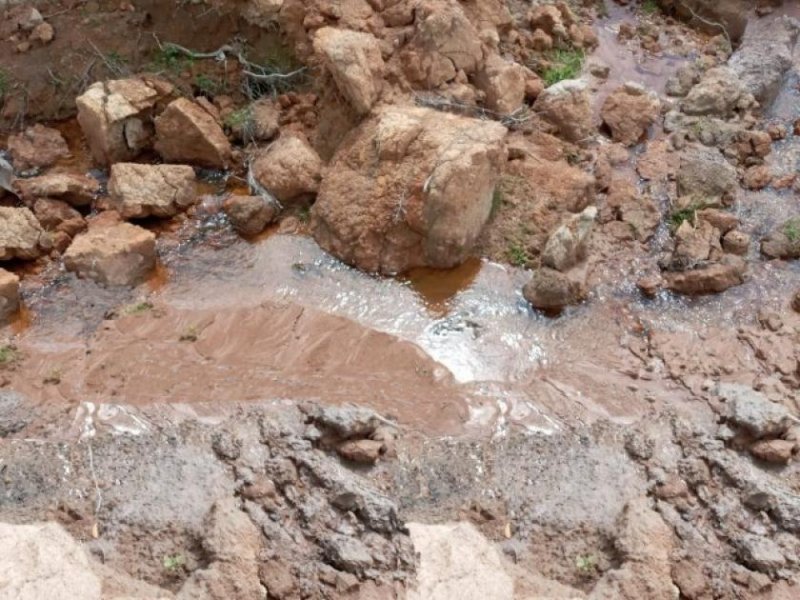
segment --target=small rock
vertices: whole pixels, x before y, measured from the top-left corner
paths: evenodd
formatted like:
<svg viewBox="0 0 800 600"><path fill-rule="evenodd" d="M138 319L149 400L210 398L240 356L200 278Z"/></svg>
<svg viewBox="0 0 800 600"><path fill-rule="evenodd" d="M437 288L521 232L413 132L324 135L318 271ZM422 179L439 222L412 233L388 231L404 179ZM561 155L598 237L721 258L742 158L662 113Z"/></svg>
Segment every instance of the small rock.
<svg viewBox="0 0 800 600"><path fill-rule="evenodd" d="M50 240L31 211L27 208L0 207L0 260L7 260L16 258L23 259L32 259L38 257L49 244Z"/></svg>
<svg viewBox="0 0 800 600"><path fill-rule="evenodd" d="M608 96L601 109L601 117L604 123L609 129L613 140L629 147L638 144L645 136L649 128L655 121L660 113L660 104L657 95L648 92L642 87L636 84L626 83L618 88Z"/></svg>
<svg viewBox="0 0 800 600"><path fill-rule="evenodd" d="M194 203L197 198L195 189L196 177L192 167L181 165L150 165L134 163L117 163L112 166L108 187L111 200L115 208L124 219L150 217L170 217Z"/></svg>
<svg viewBox="0 0 800 600"><path fill-rule="evenodd" d="M322 163L318 155L310 145L299 137L289 135L281 137L267 148L257 153L251 165L251 173L256 182L284 206L318 193L321 177Z"/></svg>
<svg viewBox="0 0 800 600"><path fill-rule="evenodd" d="M779 546L774 542L768 538L751 534L746 534L734 541L739 549L740 556L744 564L758 571L765 573L771 573L781 568L786 564L786 560Z"/></svg>
<svg viewBox="0 0 800 600"><path fill-rule="evenodd" d="M542 265L563 272L567 271L585 259L588 242L597 216L597 207L589 206L581 214L572 216L569 221L557 229L549 238L542 253Z"/></svg>
<svg viewBox="0 0 800 600"><path fill-rule="evenodd" d="M273 222L279 213L277 205L269 199L259 196L245 196L231 195L224 202L222 208L235 230L243 236L253 236L263 232L267 225Z"/></svg>
<svg viewBox="0 0 800 600"><path fill-rule="evenodd" d="M86 222L82 215L68 204L60 200L44 199L39 199L34 203L33 210L36 217L45 230L52 232L62 232L71 238L78 234L86 228Z"/></svg>
<svg viewBox="0 0 800 600"><path fill-rule="evenodd" d="M41 198L58 199L77 207L89 206L100 192L101 187L97 180L83 175L63 173L54 173L26 179L16 179L16 186L22 199L31 204Z"/></svg>
<svg viewBox="0 0 800 600"><path fill-rule="evenodd" d="M179 98L169 104L162 114L155 121L156 140L154 148L165 160L170 162L194 164L211 168L225 169L231 164L232 148L220 124L213 114L198 103L185 98Z"/></svg>
<svg viewBox="0 0 800 600"><path fill-rule="evenodd" d="M778 437L786 431L791 423L790 415L786 408L770 401L760 393L746 386L734 384L720 384L718 392L719 396L728 401L729 411L728 417L731 422L747 431L755 438Z"/></svg>
<svg viewBox="0 0 800 600"><path fill-rule="evenodd" d="M639 279L637 282L637 287L641 290L643 294L650 298L654 298L662 288L663 284L662 278L659 276L647 276Z"/></svg>
<svg viewBox="0 0 800 600"><path fill-rule="evenodd" d="M492 54L485 62L484 66L475 76L474 83L485 95L485 105L489 109L503 115L512 114L522 107L526 94L526 69L515 62L505 60L497 54Z"/></svg>
<svg viewBox="0 0 800 600"><path fill-rule="evenodd" d="M585 141L595 133L589 90L585 82L578 80L564 80L545 89L538 97L533 108L544 120L551 124L561 137L570 142L574 143Z"/></svg>
<svg viewBox="0 0 800 600"><path fill-rule="evenodd" d="M725 252L741 256L745 256L749 250L751 242L751 237L747 234L738 230L732 230L723 236L722 241L722 247Z"/></svg>
<svg viewBox="0 0 800 600"><path fill-rule="evenodd" d="M91 225L88 231L77 236L64 255L64 263L67 270L75 272L82 277L86 277L107 285L118 285L122 286L133 285L141 281L155 266L155 235L140 227L127 223Z"/></svg>
<svg viewBox="0 0 800 600"><path fill-rule="evenodd" d="M797 291L792 298L791 305L792 309L796 312L800 313L800 291Z"/></svg>
<svg viewBox="0 0 800 600"><path fill-rule="evenodd" d="M339 455L347 460L359 463L368 464L375 464L382 454L384 446L382 442L364 439L361 440L355 440L344 442L337 447L337 451Z"/></svg>
<svg viewBox="0 0 800 600"><path fill-rule="evenodd" d="M249 122L246 128L246 133L245 138L257 141L267 141L271 140L278 134L280 125L280 111L273 101L261 99L250 106L249 113Z"/></svg>
<svg viewBox="0 0 800 600"><path fill-rule="evenodd" d="M263 563L259 567L259 579L267 589L270 598L274 598L278 600L283 600L291 598L295 588L295 584L290 567L281 560L271 560Z"/></svg>
<svg viewBox="0 0 800 600"><path fill-rule="evenodd" d="M55 38L55 29L50 23L44 22L37 25L32 31L29 37L29 42L39 42L44 45L49 44Z"/></svg>
<svg viewBox="0 0 800 600"><path fill-rule="evenodd" d="M362 573L373 565L373 559L367 547L358 539L343 535L338 534L334 534L326 539L322 540L322 544L326 558L332 565L349 573L358 574Z"/></svg>
<svg viewBox="0 0 800 600"><path fill-rule="evenodd" d="M744 283L747 266L745 261L740 257L733 255L725 255L721 261L710 265L685 271L664 273L664 278L669 288L678 293L689 295L699 295L720 293L730 288Z"/></svg>
<svg viewBox="0 0 800 600"><path fill-rule="evenodd" d="M761 252L769 258L788 259L795 259L800 258L800 217L793 217L777 227L767 236L761 241Z"/></svg>
<svg viewBox="0 0 800 600"><path fill-rule="evenodd" d="M19 284L19 277L9 271L0 268L0 322L4 323L19 310L20 303Z"/></svg>
<svg viewBox="0 0 800 600"><path fill-rule="evenodd" d="M754 190L759 190L768 186L772 178L772 174L770 168L765 165L757 165L747 169L744 175L743 181L745 186L749 189Z"/></svg>
<svg viewBox="0 0 800 600"><path fill-rule="evenodd" d="M7 146L16 170L20 172L35 168L45 168L53 165L60 159L71 155L66 142L58 130L46 127L40 124L35 125L18 134L9 136Z"/></svg>
<svg viewBox="0 0 800 600"><path fill-rule="evenodd" d="M720 202L724 205L729 205L735 200L739 187L736 169L728 163L717 149L703 146L695 146L685 150L681 155L677 178L678 192L680 196L700 199L707 204L713 201Z"/></svg>
<svg viewBox="0 0 800 600"><path fill-rule="evenodd" d="M585 291L583 283L574 277L551 268L544 267L535 271L530 281L523 289L523 296L533 307L547 311L558 311L567 306L579 303L585 295Z"/></svg>
<svg viewBox="0 0 800 600"><path fill-rule="evenodd" d="M766 440L760 441L752 445L749 450L753 456L766 462L781 464L787 464L792 458L795 446L795 442L777 439L775 440Z"/></svg>
<svg viewBox="0 0 800 600"><path fill-rule="evenodd" d="M541 52L550 50L553 46L553 38L541 29L536 29L533 34L530 41L530 47L534 50Z"/></svg>

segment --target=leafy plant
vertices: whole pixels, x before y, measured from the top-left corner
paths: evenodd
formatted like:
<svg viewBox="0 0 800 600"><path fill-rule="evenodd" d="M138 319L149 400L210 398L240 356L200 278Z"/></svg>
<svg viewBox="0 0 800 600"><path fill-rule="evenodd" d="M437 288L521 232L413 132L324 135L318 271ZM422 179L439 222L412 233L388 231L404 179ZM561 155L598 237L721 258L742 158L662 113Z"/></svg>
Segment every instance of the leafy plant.
<svg viewBox="0 0 800 600"><path fill-rule="evenodd" d="M178 73L193 65L194 59L175 47L166 45L160 49L154 57L153 64L157 70L166 70L174 73Z"/></svg>
<svg viewBox="0 0 800 600"><path fill-rule="evenodd" d="M512 242L509 246L507 253L508 258L512 265L520 267L527 265L530 260L530 257L526 249L518 242Z"/></svg>
<svg viewBox="0 0 800 600"><path fill-rule="evenodd" d="M788 221L784 226L784 233L790 242L796 242L800 241L800 218L793 218Z"/></svg>
<svg viewBox="0 0 800 600"><path fill-rule="evenodd" d="M218 80L212 78L204 74L199 74L195 76L194 85L201 93L211 96L217 95L225 86Z"/></svg>
<svg viewBox="0 0 800 600"><path fill-rule="evenodd" d="M134 303L127 306L122 311L124 315L135 315L144 313L151 310L155 307L151 302L147 301L141 301L143 302Z"/></svg>
<svg viewBox="0 0 800 600"><path fill-rule="evenodd" d="M15 347L10 345L4 345L0 347L0 365L8 365L15 362L19 359L19 354Z"/></svg>
<svg viewBox="0 0 800 600"><path fill-rule="evenodd" d="M594 572L597 568L597 560L595 556L591 555L583 555L577 557L575 562L576 568L581 574L588 575Z"/></svg>
<svg viewBox="0 0 800 600"><path fill-rule="evenodd" d="M178 570L185 565L185 558L180 554L176 554L174 555L168 555L163 558L163 566L166 571L170 572L174 572Z"/></svg>
<svg viewBox="0 0 800 600"><path fill-rule="evenodd" d="M223 124L230 129L234 129L245 126L250 120L252 115L250 107L245 107L228 114L223 120Z"/></svg>
<svg viewBox="0 0 800 600"><path fill-rule="evenodd" d="M657 0L645 0L642 2L641 9L645 14L652 15L656 13L660 10Z"/></svg>
<svg viewBox="0 0 800 600"><path fill-rule="evenodd" d="M576 78L580 73L582 69L585 56L582 50L574 49L556 49L549 55L550 66L544 70L542 77L547 87L564 80Z"/></svg>

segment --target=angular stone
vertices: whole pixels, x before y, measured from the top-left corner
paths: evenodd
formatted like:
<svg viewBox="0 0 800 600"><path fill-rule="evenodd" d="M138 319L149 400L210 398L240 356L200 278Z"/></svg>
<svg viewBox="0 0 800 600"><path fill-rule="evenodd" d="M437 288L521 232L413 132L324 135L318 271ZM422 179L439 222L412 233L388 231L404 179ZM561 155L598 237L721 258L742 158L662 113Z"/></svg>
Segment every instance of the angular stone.
<svg viewBox="0 0 800 600"><path fill-rule="evenodd" d="M244 196L232 195L225 199L222 208L235 230L245 236L253 236L262 232L268 224L274 221L278 214L279 210L276 204L268 199L260 196Z"/></svg>
<svg viewBox="0 0 800 600"><path fill-rule="evenodd" d="M19 282L20 281L18 276L4 269L0 269L0 322L4 323L19 310L20 303Z"/></svg>
<svg viewBox="0 0 800 600"><path fill-rule="evenodd" d="M40 124L36 124L18 134L9 136L7 146L16 170L21 171L26 171L33 168L45 168L53 165L60 159L71 155L66 142L58 130L46 127Z"/></svg>
<svg viewBox="0 0 800 600"><path fill-rule="evenodd" d="M580 80L564 80L545 89L538 97L533 107L534 111L538 114L556 130L558 135L573 143L584 141L591 137L595 131L589 92L586 83Z"/></svg>
<svg viewBox="0 0 800 600"><path fill-rule="evenodd" d="M156 138L155 149L167 162L195 164L201 166L220 169L228 168L232 158L232 148L217 118L199 104L186 98L179 98L169 104L165 110L155 121Z"/></svg>
<svg viewBox="0 0 800 600"><path fill-rule="evenodd" d="M151 165L132 163L118 163L112 166L108 189L113 204L122 217L126 219L154 216L159 217L170 217L194 203L197 198L195 186L196 176L192 167L181 165Z"/></svg>
<svg viewBox="0 0 800 600"><path fill-rule="evenodd" d="M304 140L295 136L287 135L281 137L265 149L256 154L250 168L252 178L270 195L283 205L303 200L317 193L321 181L322 162L315 150Z"/></svg>
<svg viewBox="0 0 800 600"><path fill-rule="evenodd" d="M16 258L23 259L33 259L40 255L44 246L49 246L49 239L32 212L27 208L0 207L0 260L7 260Z"/></svg>
<svg viewBox="0 0 800 600"><path fill-rule="evenodd" d="M98 181L90 177L82 175L65 173L54 173L26 179L17 179L15 183L21 197L28 203L32 203L41 198L58 199L78 207L89 206L100 192L101 187Z"/></svg>

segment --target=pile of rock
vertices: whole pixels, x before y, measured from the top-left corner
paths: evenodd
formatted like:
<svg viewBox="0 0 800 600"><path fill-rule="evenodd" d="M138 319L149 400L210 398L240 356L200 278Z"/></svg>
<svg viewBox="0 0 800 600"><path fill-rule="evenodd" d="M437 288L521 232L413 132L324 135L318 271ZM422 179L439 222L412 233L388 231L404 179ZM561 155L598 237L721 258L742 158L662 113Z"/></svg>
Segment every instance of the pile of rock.
<svg viewBox="0 0 800 600"><path fill-rule="evenodd" d="M34 7L27 4L22 4L11 8L5 12L4 18L0 20L0 39L8 40L14 44L15 51L19 53L25 53L38 46L48 45L55 37L55 31L52 25L48 23L39 11ZM2 9L5 4L0 6Z"/></svg>

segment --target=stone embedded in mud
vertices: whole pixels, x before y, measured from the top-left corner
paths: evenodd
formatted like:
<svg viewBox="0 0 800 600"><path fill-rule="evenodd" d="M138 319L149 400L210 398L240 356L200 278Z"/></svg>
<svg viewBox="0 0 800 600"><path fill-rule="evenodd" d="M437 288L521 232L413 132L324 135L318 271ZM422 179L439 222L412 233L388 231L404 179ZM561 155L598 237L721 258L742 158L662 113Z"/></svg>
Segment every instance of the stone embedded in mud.
<svg viewBox="0 0 800 600"><path fill-rule="evenodd" d="M725 118L732 116L736 111L745 111L753 105L754 99L735 72L728 67L723 66L708 70L698 83L692 87L681 104L681 108L685 114L697 116L713 116Z"/></svg>
<svg viewBox="0 0 800 600"><path fill-rule="evenodd" d="M715 261L721 258L722 252L720 240L720 232L707 221L698 221L695 226L688 220L684 220L674 234L675 240L675 247L668 264L668 269L676 271L687 271L704 265L711 261Z"/></svg>
<svg viewBox="0 0 800 600"><path fill-rule="evenodd" d="M755 457L766 462L780 464L787 464L792 458L796 445L794 441L782 440L763 440L755 443L749 449L750 453Z"/></svg>
<svg viewBox="0 0 800 600"><path fill-rule="evenodd" d="M311 230L320 246L345 262L369 272L396 273L420 266L447 268L461 264L468 256L490 214L494 188L504 157L503 141L507 130L498 123L467 118L418 107L397 106L384 109L357 129L342 143L332 161L320 189L318 199L312 210Z"/></svg>
<svg viewBox="0 0 800 600"><path fill-rule="evenodd" d="M18 276L4 269L0 269L0 323L5 322L19 310L20 305L19 280Z"/></svg>
<svg viewBox="0 0 800 600"><path fill-rule="evenodd" d="M485 104L487 108L497 113L504 115L512 114L522 107L526 94L526 84L527 76L526 69L518 63L506 60L497 54L492 54L474 77L474 85L485 93Z"/></svg>
<svg viewBox="0 0 800 600"><path fill-rule="evenodd" d="M694 146L681 153L679 169L677 175L678 196L690 198L706 206L711 206L715 204L730 205L735 201L739 188L736 170L723 156L716 148L708 148L704 146Z"/></svg>
<svg viewBox="0 0 800 600"><path fill-rule="evenodd" d="M366 570L373 566L373 558L368 548L359 539L339 534L332 534L321 541L324 553L327 560L334 566L350 573L357 574L361 574Z"/></svg>
<svg viewBox="0 0 800 600"><path fill-rule="evenodd" d="M534 110L541 118L552 126L559 136L570 142L576 143L585 141L593 135L595 130L592 113L589 90L585 82L578 80L564 80L545 89L538 97L534 105Z"/></svg>
<svg viewBox="0 0 800 600"><path fill-rule="evenodd" d="M244 196L232 195L225 199L222 208L235 230L243 236L253 236L263 232L267 225L275 220L279 212L278 206L268 198L260 196Z"/></svg>
<svg viewBox="0 0 800 600"><path fill-rule="evenodd" d="M155 266L156 257L155 248L155 234L137 226L127 223L102 224L92 223L88 231L77 236L64 254L64 263L67 270L106 285L123 286L133 285L139 282L151 272Z"/></svg>
<svg viewBox="0 0 800 600"><path fill-rule="evenodd" d="M747 255L751 242L751 237L747 233L737 230L730 230L722 239L722 248L727 253L743 256Z"/></svg>
<svg viewBox="0 0 800 600"><path fill-rule="evenodd" d="M86 228L86 222L82 215L68 204L60 200L46 199L38 199L33 206L33 211L36 217L45 230L52 232L62 232L71 238L78 234Z"/></svg>
<svg viewBox="0 0 800 600"><path fill-rule="evenodd" d="M567 306L579 303L585 296L585 285L580 273L573 272L563 273L554 269L545 267L535 270L531 279L523 288L523 297L535 308L547 311L559 311Z"/></svg>
<svg viewBox="0 0 800 600"><path fill-rule="evenodd" d="M750 435L757 439L782 436L789 428L792 421L790 414L784 406L770 401L762 394L747 386L735 384L721 384L717 394L729 403L728 419L735 425L746 430Z"/></svg>
<svg viewBox="0 0 800 600"><path fill-rule="evenodd" d="M27 208L0 207L0 260L7 260L16 258L23 259L32 259L38 257L42 252L50 247L50 241L49 237L31 211Z"/></svg>
<svg viewBox="0 0 800 600"><path fill-rule="evenodd" d="M764 238L761 243L761 251L767 258L784 259L796 259L800 258L800 217L793 217L777 227Z"/></svg>
<svg viewBox="0 0 800 600"><path fill-rule="evenodd" d="M589 241L597 216L597 208L592 205L579 214L571 216L567 222L561 226L551 235L546 244L541 256L542 265L563 272L567 271L585 259Z"/></svg>
<svg viewBox="0 0 800 600"><path fill-rule="evenodd" d="M642 242L647 241L653 236L661 221L661 212L657 204L651 197L640 195L636 185L627 179L620 177L613 177L609 186L606 205L612 216L628 226L629 231L625 233Z"/></svg>
<svg viewBox="0 0 800 600"><path fill-rule="evenodd" d="M321 181L322 162L318 154L305 140L293 135L284 135L264 149L257 152L250 166L250 175L265 191L283 205L288 205L308 200L317 193Z"/></svg>
<svg viewBox="0 0 800 600"><path fill-rule="evenodd" d="M313 43L315 51L321 56L324 63L331 74L340 92L349 102L359 115L367 114L380 96L383 83L384 65L379 41L372 34L328 27L324 27L316 31Z"/></svg>
<svg viewBox="0 0 800 600"><path fill-rule="evenodd" d="M35 168L45 168L53 165L60 159L70 155L66 141L58 130L46 127L40 124L35 124L18 134L9 136L7 146L16 171L20 172Z"/></svg>
<svg viewBox="0 0 800 600"><path fill-rule="evenodd" d="M152 217L170 217L194 203L197 199L195 186L196 176L192 167L181 165L150 165L134 163L116 163L111 168L108 189L112 204L124 219Z"/></svg>
<svg viewBox="0 0 800 600"><path fill-rule="evenodd" d="M638 144L645 136L649 128L655 121L659 115L660 105L657 95L646 91L641 85L626 83L618 88L608 96L601 110L601 117L604 123L609 129L613 140L629 147Z"/></svg>
<svg viewBox="0 0 800 600"><path fill-rule="evenodd" d="M78 112L78 121L87 139L94 158L99 164L106 165L121 161L131 160L144 150L150 146L153 133L152 119L173 92L173 85L158 78L143 77L99 82L90 86L76 101Z"/></svg>
<svg viewBox="0 0 800 600"><path fill-rule="evenodd" d="M384 449L384 443L377 441L363 439L365 440L353 440L342 443L337 448L337 453L343 458L350 461L366 464L375 464L382 454Z"/></svg>
<svg viewBox="0 0 800 600"><path fill-rule="evenodd" d="M734 541L739 548L740 557L744 564L758 571L766 573L771 573L783 567L786 563L786 559L781 550L780 546L769 538L752 534L745 534Z"/></svg>
<svg viewBox="0 0 800 600"><path fill-rule="evenodd" d="M747 264L741 257L733 255L725 255L719 262L698 268L676 272L666 272L663 276L669 289L678 293L688 295L700 295L720 293L730 288L744 283L747 269Z"/></svg>
<svg viewBox="0 0 800 600"><path fill-rule="evenodd" d="M232 147L216 117L198 103L185 98L179 98L169 104L165 110L155 119L156 140L154 148L167 162L188 163L210 168L225 169L229 167L232 157Z"/></svg>
<svg viewBox="0 0 800 600"><path fill-rule="evenodd" d="M90 177L84 175L64 173L54 173L26 179L17 179L15 184L22 199L30 204L41 198L58 199L77 207L89 206L100 192L101 187L98 181Z"/></svg>

